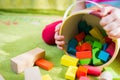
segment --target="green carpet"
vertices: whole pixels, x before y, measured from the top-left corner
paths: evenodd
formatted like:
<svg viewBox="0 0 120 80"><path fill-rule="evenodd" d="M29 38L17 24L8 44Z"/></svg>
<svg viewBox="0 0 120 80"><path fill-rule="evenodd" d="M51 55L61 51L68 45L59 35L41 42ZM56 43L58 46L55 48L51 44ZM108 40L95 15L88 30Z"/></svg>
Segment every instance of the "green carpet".
<svg viewBox="0 0 120 80"><path fill-rule="evenodd" d="M64 52L60 50L55 46L51 46L44 43L41 37L41 32L45 25L54 21L57 20L61 19L62 18L58 16L46 15L38 15L40 16L34 15L13 15L11 16L8 14L4 15L0 15L0 74L2 74L6 80L24 80L24 73L17 74L11 70L10 61L11 58L23 53L32 49L36 47L39 47L45 50L46 51L46 55L45 58L50 61L54 64L54 66L50 71L46 71L46 70L40 68L41 73L42 75L49 74L52 78L54 80L66 80L64 77L64 75L67 69L67 67L62 66L60 63L60 59ZM119 75L120 73L120 72L119 57L109 66L112 67ZM97 80L96 78L92 78L91 80Z"/></svg>

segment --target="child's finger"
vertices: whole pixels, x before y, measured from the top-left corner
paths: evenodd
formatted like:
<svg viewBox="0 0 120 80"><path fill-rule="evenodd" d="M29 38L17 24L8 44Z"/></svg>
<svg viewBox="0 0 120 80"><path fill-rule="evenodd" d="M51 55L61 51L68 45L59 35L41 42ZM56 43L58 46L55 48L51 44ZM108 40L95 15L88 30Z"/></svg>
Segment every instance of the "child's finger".
<svg viewBox="0 0 120 80"><path fill-rule="evenodd" d="M55 32L59 31L60 28L62 23L60 23L56 26L55 31Z"/></svg>
<svg viewBox="0 0 120 80"><path fill-rule="evenodd" d="M112 12L113 9L115 9L111 6L105 6L107 7L103 7L101 10L101 11L100 15L104 17L105 16Z"/></svg>
<svg viewBox="0 0 120 80"><path fill-rule="evenodd" d="M117 20L115 21L110 23L103 27L104 30L108 32L113 30L117 28L118 26L118 21Z"/></svg>

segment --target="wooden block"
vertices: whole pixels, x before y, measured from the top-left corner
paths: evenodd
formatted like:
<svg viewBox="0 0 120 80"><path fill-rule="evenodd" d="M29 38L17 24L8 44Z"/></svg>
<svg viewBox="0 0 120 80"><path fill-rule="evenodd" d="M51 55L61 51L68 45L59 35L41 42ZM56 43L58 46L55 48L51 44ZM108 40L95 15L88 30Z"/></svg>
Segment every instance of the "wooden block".
<svg viewBox="0 0 120 80"><path fill-rule="evenodd" d="M90 43L86 42L81 45L81 50L84 51L91 51L92 49L92 47Z"/></svg>
<svg viewBox="0 0 120 80"><path fill-rule="evenodd" d="M46 70L50 70L53 66L53 63L50 62L44 59L40 59L36 61L35 64L36 65Z"/></svg>
<svg viewBox="0 0 120 80"><path fill-rule="evenodd" d="M92 46L93 48L97 48L102 49L102 43L97 41L94 41L93 45Z"/></svg>
<svg viewBox="0 0 120 80"><path fill-rule="evenodd" d="M39 69L40 68L36 66L34 67L30 67L24 70L26 71L24 71L25 77L24 76L25 80L42 80L41 74Z"/></svg>
<svg viewBox="0 0 120 80"><path fill-rule="evenodd" d="M95 27L93 29L89 31L90 34L97 39L99 39L101 42L103 39L103 37L101 33L98 29L99 28Z"/></svg>
<svg viewBox="0 0 120 80"><path fill-rule="evenodd" d="M70 48L74 48L78 45L78 41L74 38L72 38L68 43L68 50Z"/></svg>
<svg viewBox="0 0 120 80"><path fill-rule="evenodd" d="M92 52L90 51L79 51L81 52L76 52L76 57L80 59L92 58Z"/></svg>
<svg viewBox="0 0 120 80"><path fill-rule="evenodd" d="M49 74L44 75L42 76L42 80L52 80L52 79Z"/></svg>
<svg viewBox="0 0 120 80"><path fill-rule="evenodd" d="M1 74L0 75L0 80L5 80Z"/></svg>
<svg viewBox="0 0 120 80"><path fill-rule="evenodd" d="M83 32L80 33L75 36L75 38L78 42L82 41L85 37L85 33Z"/></svg>
<svg viewBox="0 0 120 80"><path fill-rule="evenodd" d="M81 80L91 80L86 76L82 76L78 79Z"/></svg>
<svg viewBox="0 0 120 80"><path fill-rule="evenodd" d="M45 51L43 49L39 48L35 48L35 49L29 51L15 57L11 59L11 64L12 70L16 72L16 73L20 73L24 71L26 68L31 67L35 64L33 63L40 58L44 58L45 56Z"/></svg>
<svg viewBox="0 0 120 80"><path fill-rule="evenodd" d="M107 52L111 55L109 56L113 56L115 49L115 42L114 44L113 42L109 44L106 50L106 52Z"/></svg>
<svg viewBox="0 0 120 80"><path fill-rule="evenodd" d="M91 42L95 41L97 41L99 40L90 35L86 35L84 40L87 41L93 41Z"/></svg>
<svg viewBox="0 0 120 80"><path fill-rule="evenodd" d="M87 76L88 69L87 68L83 66L79 66L77 72L77 76L76 74L77 78L80 78L82 76Z"/></svg>
<svg viewBox="0 0 120 80"><path fill-rule="evenodd" d="M78 60L80 60L76 58L68 55L63 55L61 59L61 64L65 66L77 66Z"/></svg>
<svg viewBox="0 0 120 80"><path fill-rule="evenodd" d="M93 63L93 65L100 65L104 63L99 59L95 56L98 55L100 49L98 48L94 48L93 50L92 48L92 53L93 57L92 55Z"/></svg>
<svg viewBox="0 0 120 80"><path fill-rule="evenodd" d="M105 43L104 42L102 50L106 51L105 50L107 49L108 45L109 44Z"/></svg>
<svg viewBox="0 0 120 80"><path fill-rule="evenodd" d="M102 70L100 68L93 66L85 65L87 66L83 66L85 67L89 70L88 71L87 73L94 76L99 76L101 74Z"/></svg>
<svg viewBox="0 0 120 80"><path fill-rule="evenodd" d="M103 71L105 72L102 72L99 78L99 80L113 80L113 78L112 73L108 71Z"/></svg>
<svg viewBox="0 0 120 80"><path fill-rule="evenodd" d="M69 66L69 67L66 73L65 74L65 78L71 80L75 80L76 74L78 67L74 66Z"/></svg>
<svg viewBox="0 0 120 80"><path fill-rule="evenodd" d="M73 55L77 54L76 53L76 49L71 47L68 49L67 48L67 52Z"/></svg>
<svg viewBox="0 0 120 80"><path fill-rule="evenodd" d="M102 50L99 52L98 58L105 62L107 62L109 58L110 54Z"/></svg>
<svg viewBox="0 0 120 80"><path fill-rule="evenodd" d="M87 58L89 59L83 59L79 60L80 65L87 65L91 63L91 59Z"/></svg>

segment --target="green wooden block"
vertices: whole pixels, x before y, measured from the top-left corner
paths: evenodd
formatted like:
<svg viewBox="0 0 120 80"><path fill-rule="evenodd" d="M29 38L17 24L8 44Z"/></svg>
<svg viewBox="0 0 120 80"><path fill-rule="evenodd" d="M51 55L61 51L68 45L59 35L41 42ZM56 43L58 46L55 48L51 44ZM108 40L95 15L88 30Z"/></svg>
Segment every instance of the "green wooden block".
<svg viewBox="0 0 120 80"><path fill-rule="evenodd" d="M102 49L102 43L97 41L94 41L93 45L92 46L93 48L97 48Z"/></svg>
<svg viewBox="0 0 120 80"><path fill-rule="evenodd" d="M87 58L89 59L83 59L79 60L80 65L87 65L91 63L91 59Z"/></svg>
<svg viewBox="0 0 120 80"><path fill-rule="evenodd" d="M93 41L97 41L99 40L95 38L90 35L86 35L84 40L86 41L90 41L95 42Z"/></svg>
<svg viewBox="0 0 120 80"><path fill-rule="evenodd" d="M96 48L92 49L92 57L93 65L102 65L104 63L99 59L97 58L97 54L98 54L100 49L99 48Z"/></svg>

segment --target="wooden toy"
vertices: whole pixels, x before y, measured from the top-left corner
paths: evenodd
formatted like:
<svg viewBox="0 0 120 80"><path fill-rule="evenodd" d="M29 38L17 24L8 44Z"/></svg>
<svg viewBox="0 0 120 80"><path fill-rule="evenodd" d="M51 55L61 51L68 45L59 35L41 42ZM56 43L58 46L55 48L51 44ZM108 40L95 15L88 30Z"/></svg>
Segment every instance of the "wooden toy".
<svg viewBox="0 0 120 80"><path fill-rule="evenodd" d="M105 43L104 42L102 50L106 51L105 50L107 49L108 45L109 44Z"/></svg>
<svg viewBox="0 0 120 80"><path fill-rule="evenodd" d="M99 78L99 80L113 80L112 72L111 74L109 71L105 71L103 72L102 72Z"/></svg>
<svg viewBox="0 0 120 80"><path fill-rule="evenodd" d="M52 79L49 74L44 75L42 76L42 80L52 80Z"/></svg>
<svg viewBox="0 0 120 80"><path fill-rule="evenodd" d="M85 33L83 32L80 33L75 36L75 38L78 42L82 41L85 37Z"/></svg>
<svg viewBox="0 0 120 80"><path fill-rule="evenodd" d="M86 67L88 69L87 74L94 75L95 76L99 76L101 74L102 70L100 68L93 66L92 66L87 65L83 67Z"/></svg>
<svg viewBox="0 0 120 80"><path fill-rule="evenodd" d="M11 60L11 64L12 70L16 72L17 73L19 73L23 72L26 68L31 67L35 64L33 63L40 58L44 58L45 56L45 51L43 49L39 48L35 48L35 49L29 51L17 56L12 58Z"/></svg>
<svg viewBox="0 0 120 80"><path fill-rule="evenodd" d="M109 44L106 50L106 52L107 52L111 55L109 56L113 56L115 49L115 42L114 44L113 42Z"/></svg>
<svg viewBox="0 0 120 80"><path fill-rule="evenodd" d="M92 46L93 48L97 48L102 49L102 43L97 41L94 41L93 45Z"/></svg>
<svg viewBox="0 0 120 80"><path fill-rule="evenodd" d="M95 42L93 41L97 41L99 40L90 35L86 35L84 40L86 41L90 41Z"/></svg>
<svg viewBox="0 0 120 80"><path fill-rule="evenodd" d="M42 59L37 60L35 63L35 65L36 65L46 70L50 70L53 66L53 63L50 62L42 58Z"/></svg>
<svg viewBox="0 0 120 80"><path fill-rule="evenodd" d="M93 27L89 32L91 35L97 39L99 39L101 42L103 39L103 37L101 33L98 29L97 27Z"/></svg>
<svg viewBox="0 0 120 80"><path fill-rule="evenodd" d="M110 54L104 51L102 49L99 53L98 58L105 62L107 62L109 58L110 55L108 55Z"/></svg>
<svg viewBox="0 0 120 80"><path fill-rule="evenodd" d="M0 75L0 80L5 80L1 74Z"/></svg>
<svg viewBox="0 0 120 80"><path fill-rule="evenodd" d="M78 79L81 80L91 80L86 76L82 76Z"/></svg>
<svg viewBox="0 0 120 80"><path fill-rule="evenodd" d="M81 52L76 52L76 57L80 59L92 58L92 52L90 51L79 51Z"/></svg>
<svg viewBox="0 0 120 80"><path fill-rule="evenodd" d="M75 55L76 53L76 49L71 47L67 50L69 54Z"/></svg>
<svg viewBox="0 0 120 80"><path fill-rule="evenodd" d="M86 65L90 64L92 59L86 58L88 59L83 59L79 60L80 65Z"/></svg>
<svg viewBox="0 0 120 80"><path fill-rule="evenodd" d="M71 80L75 80L76 74L78 67L74 66L69 66L69 67L66 73L65 74L65 78Z"/></svg>
<svg viewBox="0 0 120 80"><path fill-rule="evenodd" d="M32 67L26 68L24 72L25 76L25 78L24 76L25 80L42 80L41 74L39 68L40 67L34 66L36 67Z"/></svg>
<svg viewBox="0 0 120 80"><path fill-rule="evenodd" d="M100 65L104 63L99 59L95 56L99 53L100 48L99 50L99 48L95 48L93 49L92 50L92 57L93 65Z"/></svg>
<svg viewBox="0 0 120 80"><path fill-rule="evenodd" d="M80 60L76 58L68 55L63 55L61 59L61 62L60 63L65 66L77 66L78 60Z"/></svg>
<svg viewBox="0 0 120 80"><path fill-rule="evenodd" d="M88 68L87 68L83 66L79 66L77 72L77 76L76 74L77 78L80 78L82 76L87 76Z"/></svg>
<svg viewBox="0 0 120 80"><path fill-rule="evenodd" d="M90 43L86 42L82 44L81 47L81 51L91 51L92 49L92 47Z"/></svg>

